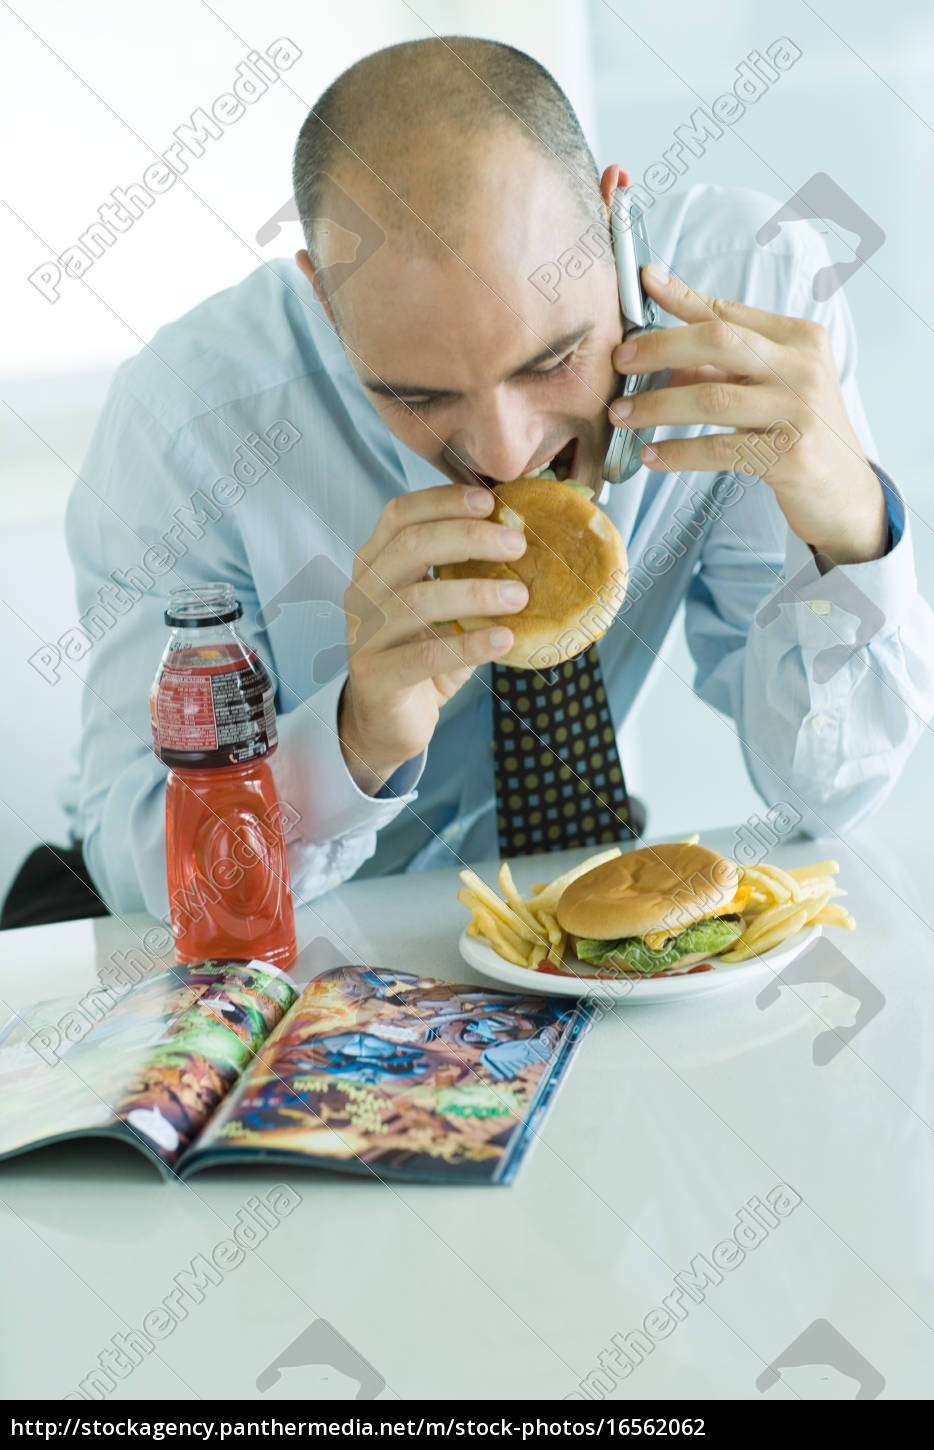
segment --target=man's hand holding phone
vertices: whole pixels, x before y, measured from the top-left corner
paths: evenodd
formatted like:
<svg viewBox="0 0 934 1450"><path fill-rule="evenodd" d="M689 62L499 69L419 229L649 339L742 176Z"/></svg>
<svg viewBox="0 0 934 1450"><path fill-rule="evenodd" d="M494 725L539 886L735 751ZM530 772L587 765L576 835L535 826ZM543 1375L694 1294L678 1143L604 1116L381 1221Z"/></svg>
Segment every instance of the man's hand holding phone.
<svg viewBox="0 0 934 1450"><path fill-rule="evenodd" d="M658 329L614 349L613 366L623 375L672 369L668 386L610 404L609 415L613 427L641 428L703 424L731 427L736 431L646 444L641 459L649 469L668 471L717 471L730 468L745 440L780 423L791 423L800 436L769 468L766 476L792 529L800 538L837 565L879 558L885 551L887 528L885 498L848 418L829 336L816 322L786 317L699 293L650 264L640 274L645 291L685 326Z"/></svg>
<svg viewBox="0 0 934 1450"><path fill-rule="evenodd" d="M459 634L448 621L465 617L486 617L518 612L527 603L528 592L521 582L481 579L440 581L429 577L430 567L470 560L513 560L526 551L525 535L484 518L493 510L494 498L488 489L448 484L394 497L383 511L376 530L358 554L344 602L348 626L348 679L341 698L338 723L342 750L349 772L361 790L373 796L400 765L421 753L432 738L442 706L466 681L476 667L505 655L514 641L507 628L473 629Z"/></svg>

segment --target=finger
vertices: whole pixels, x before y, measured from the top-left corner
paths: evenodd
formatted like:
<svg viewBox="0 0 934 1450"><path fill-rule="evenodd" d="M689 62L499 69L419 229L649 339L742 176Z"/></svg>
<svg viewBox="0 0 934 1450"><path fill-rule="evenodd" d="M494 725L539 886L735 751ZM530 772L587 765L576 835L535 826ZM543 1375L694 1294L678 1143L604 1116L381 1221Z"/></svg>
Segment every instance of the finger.
<svg viewBox="0 0 934 1450"><path fill-rule="evenodd" d="M668 472L697 471L701 472L728 471L750 476L749 459L756 459L756 446L764 441L762 433L739 431L684 439L657 441L644 445L640 453L641 462L649 469ZM768 472L769 464L765 462L762 469L763 474Z"/></svg>
<svg viewBox="0 0 934 1450"><path fill-rule="evenodd" d="M456 484L445 484L435 487L395 496L385 507L375 531L359 552L359 557L366 563L371 563L398 533L406 527L440 519L468 519L490 515L496 500L489 489Z"/></svg>
<svg viewBox="0 0 934 1450"><path fill-rule="evenodd" d="M643 284L648 292L668 312L682 320L689 323L720 319L731 326L749 329L779 344L787 344L794 336L797 320L751 307L745 304L697 292L678 278L666 273L652 263L642 269Z"/></svg>
<svg viewBox="0 0 934 1450"><path fill-rule="evenodd" d="M668 386L675 387L688 386L705 381L729 381L733 375L715 367L706 366L679 368L672 369Z"/></svg>
<svg viewBox="0 0 934 1450"><path fill-rule="evenodd" d="M445 638L433 632L420 640L402 645L379 656L379 666L396 690L409 688L426 680L461 670L470 670L496 659L508 652L513 642L513 632L502 625L490 629L471 630Z"/></svg>
<svg viewBox="0 0 934 1450"><path fill-rule="evenodd" d="M782 348L755 330L718 320L707 313L699 320L682 327L657 328L619 344L613 351L614 368L622 374L649 373L664 369L709 365L719 368L730 375L764 379L786 364Z"/></svg>
<svg viewBox="0 0 934 1450"><path fill-rule="evenodd" d="M674 388L669 387L615 400L608 411L613 425L637 428L653 425L685 426L706 423L719 426L740 426L752 429L766 427L778 419L780 412L780 402L767 387L720 381L708 381L694 385Z"/></svg>
<svg viewBox="0 0 934 1450"><path fill-rule="evenodd" d="M357 582L372 599L379 601L389 592L397 592L407 585L423 579L430 566L479 560L498 562L514 561L525 552L527 542L523 533L489 521L457 519L411 523L394 535L368 568L361 565L356 572Z"/></svg>
<svg viewBox="0 0 934 1450"><path fill-rule="evenodd" d="M452 620L496 618L516 613L526 606L529 596L527 587L519 580L478 579L446 581L423 580L404 588L385 602L382 625L367 641L367 647L384 651L414 638L424 629L431 630ZM452 627L447 633L457 635Z"/></svg>

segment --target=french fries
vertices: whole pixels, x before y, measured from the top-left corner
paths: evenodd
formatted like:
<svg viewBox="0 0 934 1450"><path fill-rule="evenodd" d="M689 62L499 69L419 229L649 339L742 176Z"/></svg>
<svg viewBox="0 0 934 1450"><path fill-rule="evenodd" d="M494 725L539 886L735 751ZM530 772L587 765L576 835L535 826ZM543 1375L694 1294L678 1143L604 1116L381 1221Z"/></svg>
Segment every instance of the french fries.
<svg viewBox="0 0 934 1450"><path fill-rule="evenodd" d="M838 904L825 907L816 913L811 919L817 923L839 926L845 929L853 930L856 924L853 916Z"/></svg>
<svg viewBox="0 0 934 1450"><path fill-rule="evenodd" d="M498 918L505 929L521 940L527 933L526 922L518 916L509 904L501 899L476 873L470 870L466 870L460 874L464 885L457 898L464 901L463 890L467 891L488 911Z"/></svg>
<svg viewBox="0 0 934 1450"><path fill-rule="evenodd" d="M836 875L839 871L839 864L834 860L827 860L806 866L789 868L787 874L799 881L807 881L814 877Z"/></svg>
<svg viewBox="0 0 934 1450"><path fill-rule="evenodd" d="M620 855L622 850L618 847L614 847L590 857L586 861L557 877L527 903L532 913L553 910L565 888L580 876L591 870Z"/></svg>
<svg viewBox="0 0 934 1450"><path fill-rule="evenodd" d="M504 862L498 875L498 882L501 892L507 903L515 913L536 936L539 930L539 924L525 904L514 883L509 865Z"/></svg>
<svg viewBox="0 0 934 1450"><path fill-rule="evenodd" d="M774 882L787 892L787 899L793 901L800 899L801 889L796 879L780 867L760 862L758 869L760 876L764 876L769 880Z"/></svg>
<svg viewBox="0 0 934 1450"><path fill-rule="evenodd" d="M528 955L523 951L524 941L502 923L485 905L463 888L458 893L458 899L471 910L474 923L479 934L486 938L498 953L507 960L519 966L528 966Z"/></svg>
<svg viewBox="0 0 934 1450"><path fill-rule="evenodd" d="M792 890L782 882L772 877L761 866L757 868L750 867L744 870L741 878L753 887L753 898L758 897L766 903L786 902L792 899ZM793 891L797 892L801 888L794 882Z"/></svg>
<svg viewBox="0 0 934 1450"><path fill-rule="evenodd" d="M467 929L468 936L485 938L507 961L536 970L546 959L557 966L562 961L566 945L566 934L558 923L555 911L559 897L567 886L579 876L621 854L619 847L600 852L548 883L540 883L532 888L532 895L524 900L515 885L508 863L503 863L498 874L499 897L473 870L466 869L459 874L462 885L457 894L459 900L472 914Z"/></svg>
<svg viewBox="0 0 934 1450"><path fill-rule="evenodd" d="M851 930L856 926L852 915L833 899L845 894L835 881L840 866L834 859L786 869L762 861L755 866L738 866L739 880L731 911L741 917L740 937L717 959L729 964L747 961L773 949L805 927L816 924ZM471 869L461 871L458 899L472 915L466 934L486 941L510 963L536 970L546 961L560 965L568 941L555 912L562 893L575 879L622 854L618 846L595 854L550 882L533 884L530 896L524 898L517 888L508 862L501 865L497 879L500 896ZM685 844L697 844L697 836L685 837Z"/></svg>
<svg viewBox="0 0 934 1450"><path fill-rule="evenodd" d="M742 931L734 945L718 959L728 963L737 963L757 957L779 945L805 927L817 924L853 929L856 924L851 914L831 899L847 894L836 885L835 877L840 865L833 860L828 860L786 870L762 863L757 867L740 868L741 882L751 886L753 891L741 911Z"/></svg>
<svg viewBox="0 0 934 1450"><path fill-rule="evenodd" d="M763 954L777 946L787 937L793 935L802 929L805 924L807 913L804 907L791 910L790 914L785 915L782 920L760 934L753 943L749 943L738 953L733 952L722 955L730 960L739 961Z"/></svg>

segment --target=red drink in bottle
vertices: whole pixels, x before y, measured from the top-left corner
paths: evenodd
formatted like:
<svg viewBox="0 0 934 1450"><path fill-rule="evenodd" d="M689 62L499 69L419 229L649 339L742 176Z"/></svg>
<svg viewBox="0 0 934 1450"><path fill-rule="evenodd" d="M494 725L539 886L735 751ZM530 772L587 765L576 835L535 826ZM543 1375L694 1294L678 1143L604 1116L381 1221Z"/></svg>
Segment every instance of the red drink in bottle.
<svg viewBox="0 0 934 1450"><path fill-rule="evenodd" d="M166 799L166 841L168 888L177 962L217 958L255 958L285 969L295 963L296 947L289 869L280 807L268 759L278 744L272 686L267 673L254 651L239 638L233 626L243 611L230 584L209 584L199 588L172 590L164 619L172 630L151 691L154 751L169 768Z"/></svg>

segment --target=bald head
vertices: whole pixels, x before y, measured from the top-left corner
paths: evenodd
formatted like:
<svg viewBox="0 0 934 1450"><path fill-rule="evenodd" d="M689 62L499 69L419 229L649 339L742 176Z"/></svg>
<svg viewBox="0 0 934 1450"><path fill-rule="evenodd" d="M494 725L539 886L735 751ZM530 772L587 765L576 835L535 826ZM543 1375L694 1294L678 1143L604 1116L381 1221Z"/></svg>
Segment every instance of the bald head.
<svg viewBox="0 0 934 1450"><path fill-rule="evenodd" d="M618 388L611 351L623 334L616 277L609 241L610 167L601 181L572 107L547 70L517 49L488 41L453 36L394 46L361 60L333 83L304 122L294 158L294 188L308 248L295 259L324 304L371 404L394 436L453 482L515 478L540 467L576 439L577 478L596 488L610 430L605 406ZM531 281L543 265L574 249L585 263L550 296Z"/></svg>
<svg viewBox="0 0 934 1450"><path fill-rule="evenodd" d="M539 172L543 158L553 172L555 188L571 198L583 227L606 223L595 162L571 105L548 71L525 53L497 42L465 37L446 37L396 45L368 56L343 73L322 96L303 124L294 155L293 185L312 265L331 274L332 286L322 277L325 292L332 293L343 261L359 265L362 252L386 235L408 247L435 254L462 255L473 228L490 225L489 156L506 150L514 155L517 192L523 155L534 156Z"/></svg>

